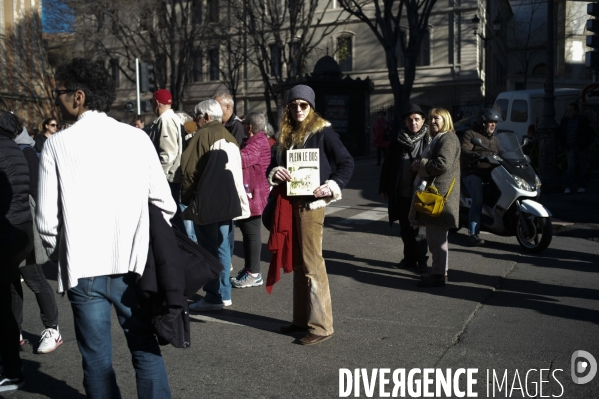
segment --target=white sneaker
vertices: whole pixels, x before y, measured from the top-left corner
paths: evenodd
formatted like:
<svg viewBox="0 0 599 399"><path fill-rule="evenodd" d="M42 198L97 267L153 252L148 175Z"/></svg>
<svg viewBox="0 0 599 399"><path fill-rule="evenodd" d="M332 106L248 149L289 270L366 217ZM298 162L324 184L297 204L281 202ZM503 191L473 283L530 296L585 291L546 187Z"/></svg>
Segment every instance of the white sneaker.
<svg viewBox="0 0 599 399"><path fill-rule="evenodd" d="M224 306L224 304L223 303L219 304L214 304L206 302L205 302L203 298L196 302L189 305L189 310L192 311L198 312L209 311L222 310Z"/></svg>
<svg viewBox="0 0 599 399"><path fill-rule="evenodd" d="M585 193L586 189L585 191L585 188L581 187L579 189L578 187L577 193Z"/></svg>
<svg viewBox="0 0 599 399"><path fill-rule="evenodd" d="M564 194L569 194L571 193L571 189L570 188L566 188L564 191Z"/></svg>
<svg viewBox="0 0 599 399"><path fill-rule="evenodd" d="M223 305L224 307L228 307L232 305L232 300L223 300Z"/></svg>
<svg viewBox="0 0 599 399"><path fill-rule="evenodd" d="M58 346L62 344L63 342L62 338L57 325L57 329L49 328L42 331L41 335L40 344L37 350L37 353L43 353L41 354L49 353L55 350Z"/></svg>

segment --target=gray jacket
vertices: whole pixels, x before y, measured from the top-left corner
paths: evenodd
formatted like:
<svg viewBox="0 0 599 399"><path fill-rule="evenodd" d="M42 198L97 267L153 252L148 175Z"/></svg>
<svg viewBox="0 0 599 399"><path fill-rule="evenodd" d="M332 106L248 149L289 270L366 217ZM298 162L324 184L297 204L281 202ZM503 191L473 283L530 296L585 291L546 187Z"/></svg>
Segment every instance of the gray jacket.
<svg viewBox="0 0 599 399"><path fill-rule="evenodd" d="M415 219L418 223L450 228L457 228L459 223L460 168L459 160L461 151L460 147L460 143L455 133L450 131L441 135L433 148L430 156L421 160L419 172L429 186L434 181L434 185L438 190L440 195L445 195L448 191L454 178L455 178L455 183L452 190L447 199L441 215L437 217L431 217L417 213L411 209L410 212L410 220Z"/></svg>

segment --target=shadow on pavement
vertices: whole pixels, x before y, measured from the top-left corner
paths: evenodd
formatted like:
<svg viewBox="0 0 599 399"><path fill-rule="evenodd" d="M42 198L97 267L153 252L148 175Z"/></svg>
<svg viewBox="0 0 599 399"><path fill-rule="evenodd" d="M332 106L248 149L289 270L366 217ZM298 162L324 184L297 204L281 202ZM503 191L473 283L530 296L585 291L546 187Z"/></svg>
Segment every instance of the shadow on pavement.
<svg viewBox="0 0 599 399"><path fill-rule="evenodd" d="M226 308L221 311L201 312L190 312L192 316L205 317L231 323L239 324L241 325L279 334L279 327L290 322L287 320L283 320L232 310ZM197 318L191 317L191 322L204 323L205 321ZM193 298L194 301L198 300L201 296L197 295Z"/></svg>
<svg viewBox="0 0 599 399"><path fill-rule="evenodd" d="M599 290L572 287L541 283L534 281L524 280L477 274L458 270L449 270L449 280L446 287L420 288L415 285L419 275L403 270L398 270L391 268L389 263L356 257L349 254L325 250L323 253L327 262L327 270L329 274L341 275L352 278L362 283L383 287L419 292L482 303L490 306L523 308L537 311L550 316L598 323L599 317L598 311L556 303L552 297L559 296L586 299L596 299L599 295ZM513 257L521 264L522 258L517 255L504 255L498 254L497 258L504 259ZM356 266L346 261L365 263L376 268ZM596 267L591 263L586 267L591 271L597 271ZM532 258L531 266L542 266ZM563 264L565 261L554 259L555 264Z"/></svg>
<svg viewBox="0 0 599 399"><path fill-rule="evenodd" d="M49 398L63 399L80 398L85 398L87 397L74 388L70 386L64 381L58 380L40 371L40 363L22 359L26 380L22 391L39 394Z"/></svg>

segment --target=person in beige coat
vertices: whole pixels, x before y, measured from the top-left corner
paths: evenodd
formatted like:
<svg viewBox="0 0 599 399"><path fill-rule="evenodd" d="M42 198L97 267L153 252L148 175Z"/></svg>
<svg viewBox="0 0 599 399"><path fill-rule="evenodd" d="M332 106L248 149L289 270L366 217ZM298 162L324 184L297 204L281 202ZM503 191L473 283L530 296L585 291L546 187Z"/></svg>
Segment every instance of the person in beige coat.
<svg viewBox="0 0 599 399"><path fill-rule="evenodd" d="M442 213L437 218L418 213L412 207L409 218L412 225L426 225L426 237L432 257L432 273L422 278L418 285L422 287L445 286L448 267L448 229L458 227L459 219L460 169L460 143L454 131L451 116L447 110L440 108L434 108L428 113L429 129L432 140L424 151L420 160L413 161L412 168L419 173L414 184L417 188L424 182L427 187L433 184L438 190L440 195L445 195L453 184L446 201Z"/></svg>

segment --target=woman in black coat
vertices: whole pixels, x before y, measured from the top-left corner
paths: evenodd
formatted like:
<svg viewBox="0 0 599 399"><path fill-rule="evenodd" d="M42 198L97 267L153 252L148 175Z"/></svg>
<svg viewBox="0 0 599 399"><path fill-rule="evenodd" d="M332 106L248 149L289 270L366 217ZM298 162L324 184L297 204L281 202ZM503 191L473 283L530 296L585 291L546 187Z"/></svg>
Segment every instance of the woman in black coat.
<svg viewBox="0 0 599 399"><path fill-rule="evenodd" d="M21 370L22 366L19 354L19 327L12 310L11 287L11 282L19 277L19 265L33 249L33 238L32 221L29 202L29 173L27 161L21 150L14 140L18 132L22 130L17 118L11 112L3 111L0 114L0 270L0 321L2 325L0 329L0 355L3 369L0 389L4 391L15 390L21 387L24 382Z"/></svg>

